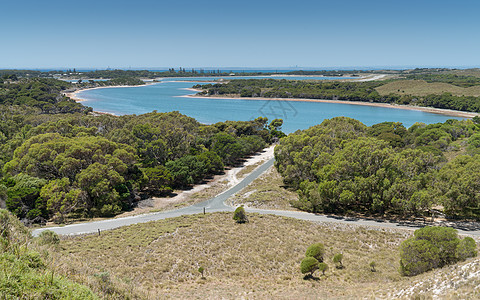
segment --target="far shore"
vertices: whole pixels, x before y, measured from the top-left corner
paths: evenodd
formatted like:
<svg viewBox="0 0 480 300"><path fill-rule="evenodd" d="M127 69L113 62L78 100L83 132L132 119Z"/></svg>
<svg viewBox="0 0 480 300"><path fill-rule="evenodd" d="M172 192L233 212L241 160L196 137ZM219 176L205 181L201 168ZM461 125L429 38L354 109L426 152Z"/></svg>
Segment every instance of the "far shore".
<svg viewBox="0 0 480 300"><path fill-rule="evenodd" d="M80 88L76 90L71 92L64 93L63 92L64 96L68 97L77 102L80 102L85 101L87 100L78 96L78 93L85 91L92 90L100 89L115 88L127 88L140 87L148 85L150 85L158 83L159 82L149 82L142 85L125 85L109 86L105 86L89 88Z"/></svg>
<svg viewBox="0 0 480 300"><path fill-rule="evenodd" d="M356 101L338 100L316 99L292 98L274 98L252 97L238 97L208 96L201 96L194 94L189 95L185 95L179 96L176 97L199 98L203 99L208 98L228 99L243 100L251 100L255 101L262 100L282 101L305 102L333 103L342 104L347 104L380 107L400 109L407 110L414 110L438 114L456 117L465 118L472 118L478 115L478 113L461 111L428 107L417 106L409 105L403 105L383 103L367 102ZM201 90L190 88L185 89L187 90L197 92L201 92Z"/></svg>
<svg viewBox="0 0 480 300"><path fill-rule="evenodd" d="M198 98L204 99L207 98L253 100L253 101L264 100L282 101L305 102L332 103L343 104L361 105L366 106L381 107L408 110L414 110L462 118L472 118L479 115L478 113L453 110L409 105L403 105L382 103L354 101L338 100L316 99L292 98L274 98L252 97L238 97L208 96L200 96L196 94L192 94L188 95L180 95L175 97ZM64 95L78 102L87 100L78 96L78 93L83 91L108 88L117 88L140 87L152 84L157 84L158 82L153 83L147 83L143 85L127 86L129 85L117 86L108 86L91 88L81 89L68 93L64 93ZM191 88L185 88L183 89L197 93L202 91L202 90ZM96 112L100 114L112 114L107 112Z"/></svg>

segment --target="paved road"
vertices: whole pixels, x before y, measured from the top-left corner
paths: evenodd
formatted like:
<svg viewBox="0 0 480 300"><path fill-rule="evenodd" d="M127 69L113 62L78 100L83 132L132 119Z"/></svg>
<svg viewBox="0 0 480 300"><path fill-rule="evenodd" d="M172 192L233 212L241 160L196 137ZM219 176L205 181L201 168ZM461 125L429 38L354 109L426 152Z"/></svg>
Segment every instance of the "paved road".
<svg viewBox="0 0 480 300"><path fill-rule="evenodd" d="M181 216L202 213L204 208L208 212L233 211L233 208L224 204L227 199L245 187L271 167L275 159L270 159L256 169L235 186L211 199L186 207L171 211L152 213L128 217L68 225L61 227L54 227L38 229L33 231L33 235L36 236L41 232L48 229L62 235L70 235L90 233L117 228L123 226ZM336 217L296 211L290 211L268 210L248 208L247 212L266 214L271 214L311 221L331 222L347 224L353 224L373 227L407 229L416 229L420 227L420 224L414 224L406 222L397 223L380 220L372 220L342 217ZM465 234L480 237L480 229L469 230L467 222L465 227L456 227L460 234Z"/></svg>
<svg viewBox="0 0 480 300"><path fill-rule="evenodd" d="M171 211L159 212L120 218L68 225L59 227L53 227L37 229L31 233L36 237L41 232L48 229L62 235L70 235L90 233L117 228L119 227L133 224L159 220L167 218L177 217L183 215L188 215L202 213L204 208L208 212L233 211L233 208L224 204L227 199L245 187L271 167L273 164L274 160L273 158L258 167L241 181L233 187L211 199L186 207Z"/></svg>

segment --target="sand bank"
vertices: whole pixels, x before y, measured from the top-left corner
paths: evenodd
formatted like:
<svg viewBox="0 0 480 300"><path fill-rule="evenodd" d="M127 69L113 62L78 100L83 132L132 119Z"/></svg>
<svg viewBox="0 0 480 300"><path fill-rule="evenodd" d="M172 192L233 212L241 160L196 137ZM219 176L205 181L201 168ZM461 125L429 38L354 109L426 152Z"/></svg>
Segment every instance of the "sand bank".
<svg viewBox="0 0 480 300"><path fill-rule="evenodd" d="M193 94L191 95L178 96L178 97L201 98L209 98L232 99L251 100L256 101L260 100L267 101L265 100L280 101L307 102L332 103L357 105L390 108L408 110L414 110L438 114L456 117L465 118L472 118L478 115L478 113L461 111L445 109L426 107L407 105L402 105L383 103L364 102L358 101L333 100L319 99L288 98L274 98L252 97L239 97L201 96ZM201 90L192 89L188 89L192 91L198 92Z"/></svg>

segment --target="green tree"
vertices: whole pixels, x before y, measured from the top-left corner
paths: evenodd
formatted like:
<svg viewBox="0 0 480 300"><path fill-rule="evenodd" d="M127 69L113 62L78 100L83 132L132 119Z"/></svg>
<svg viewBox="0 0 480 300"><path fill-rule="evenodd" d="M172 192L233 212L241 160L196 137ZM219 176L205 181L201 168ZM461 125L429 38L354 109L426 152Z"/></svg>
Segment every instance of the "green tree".
<svg viewBox="0 0 480 300"><path fill-rule="evenodd" d="M313 257L320 262L323 262L323 257L325 253L324 245L321 243L317 243L310 245L307 249L305 255L307 257Z"/></svg>
<svg viewBox="0 0 480 300"><path fill-rule="evenodd" d="M313 257L305 257L301 262L300 266L300 270L302 274L306 274L308 275L304 278L311 277L312 277L314 272L319 268L319 264L318 260Z"/></svg>
<svg viewBox="0 0 480 300"><path fill-rule="evenodd" d="M325 275L326 270L328 269L328 265L326 263L322 262L321 261L318 265L319 272L320 270L322 273L322 275Z"/></svg>
<svg viewBox="0 0 480 300"><path fill-rule="evenodd" d="M477 255L477 247L476 243L473 238L469 237L464 237L460 242L457 247L456 252L456 256L459 261L463 261L471 257L476 257Z"/></svg>
<svg viewBox="0 0 480 300"><path fill-rule="evenodd" d="M343 258L343 254L341 253L337 253L339 254L335 254L332 260L336 264L336 268L339 269L343 269L344 267L342 262Z"/></svg>
<svg viewBox="0 0 480 300"><path fill-rule="evenodd" d="M245 210L243 206L240 206L236 208L233 215L233 219L237 222L235 223L244 223L248 222L248 219Z"/></svg>
<svg viewBox="0 0 480 300"><path fill-rule="evenodd" d="M166 167L162 166L157 166L152 168L147 168L143 170L147 180L145 186L150 194L162 194L170 192L172 190L170 186L172 184L173 178L170 172Z"/></svg>
<svg viewBox="0 0 480 300"><path fill-rule="evenodd" d="M47 209L52 216L54 221L60 223L64 222L66 215L76 209L84 209L86 205L85 200L85 195L79 188L71 188L69 178L63 178L61 179L53 180L41 188L40 196L46 203Z"/></svg>

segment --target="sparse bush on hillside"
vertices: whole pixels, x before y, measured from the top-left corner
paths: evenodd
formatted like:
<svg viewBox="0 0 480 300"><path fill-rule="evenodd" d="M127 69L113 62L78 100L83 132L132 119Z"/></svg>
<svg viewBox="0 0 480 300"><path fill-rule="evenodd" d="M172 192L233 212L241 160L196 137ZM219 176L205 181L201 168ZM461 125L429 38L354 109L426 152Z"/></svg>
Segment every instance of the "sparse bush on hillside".
<svg viewBox="0 0 480 300"><path fill-rule="evenodd" d="M456 256L459 261L463 261L470 257L474 257L478 255L476 250L477 246L473 238L469 237L466 237L462 240L461 240L457 247L456 252Z"/></svg>
<svg viewBox="0 0 480 300"><path fill-rule="evenodd" d="M343 269L344 267L343 262L342 264L343 254L341 253L337 253L339 254L335 254L333 258L333 262L336 264L336 268L339 269Z"/></svg>
<svg viewBox="0 0 480 300"><path fill-rule="evenodd" d="M238 223L244 223L248 222L248 218L247 218L245 210L243 206L239 206L234 212L233 219Z"/></svg>
<svg viewBox="0 0 480 300"><path fill-rule="evenodd" d="M308 257L313 257L319 261L319 262L323 262L323 256L325 252L324 245L321 243L316 243L314 244L313 244L307 248L305 256Z"/></svg>
<svg viewBox="0 0 480 300"><path fill-rule="evenodd" d="M372 272L376 272L376 263L375 261L371 261L369 265L371 269Z"/></svg>
<svg viewBox="0 0 480 300"><path fill-rule="evenodd" d="M472 238L466 238L462 240L458 239L457 231L451 228L437 227L427 227L416 230L413 238L408 239L403 242L400 247L400 271L402 275L411 276L417 275L435 268L442 267L470 257L476 256L476 245Z"/></svg>
<svg viewBox="0 0 480 300"><path fill-rule="evenodd" d="M58 245L60 241L58 234L50 230L45 230L40 233L38 237L39 244L44 245Z"/></svg>
<svg viewBox="0 0 480 300"><path fill-rule="evenodd" d="M328 265L326 263L322 262L321 261L318 265L318 269L322 272L322 275L325 275L326 270L328 269Z"/></svg>
<svg viewBox="0 0 480 300"><path fill-rule="evenodd" d="M307 274L305 278L310 277L312 277L314 272L319 268L319 264L318 260L313 257L305 257L302 261L300 267L302 274Z"/></svg>

